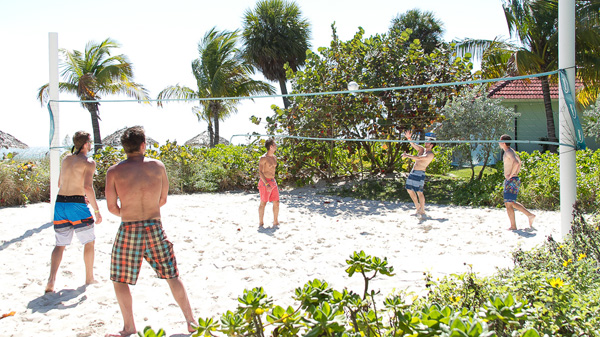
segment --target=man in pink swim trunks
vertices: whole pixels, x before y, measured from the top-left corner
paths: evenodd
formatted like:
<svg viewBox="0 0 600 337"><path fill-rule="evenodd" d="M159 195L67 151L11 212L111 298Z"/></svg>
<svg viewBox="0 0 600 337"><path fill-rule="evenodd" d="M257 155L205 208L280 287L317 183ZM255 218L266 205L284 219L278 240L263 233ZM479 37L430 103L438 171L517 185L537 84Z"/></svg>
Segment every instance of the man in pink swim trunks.
<svg viewBox="0 0 600 337"><path fill-rule="evenodd" d="M259 207L259 226L264 226L264 213L267 202L273 202L273 210L274 218L273 225L278 227L279 223L278 221L279 205L279 193L276 181L275 180L275 173L277 165L276 157L274 156L277 146L274 139L268 139L265 143L265 147L268 151L259 159L259 181L258 186L261 201Z"/></svg>

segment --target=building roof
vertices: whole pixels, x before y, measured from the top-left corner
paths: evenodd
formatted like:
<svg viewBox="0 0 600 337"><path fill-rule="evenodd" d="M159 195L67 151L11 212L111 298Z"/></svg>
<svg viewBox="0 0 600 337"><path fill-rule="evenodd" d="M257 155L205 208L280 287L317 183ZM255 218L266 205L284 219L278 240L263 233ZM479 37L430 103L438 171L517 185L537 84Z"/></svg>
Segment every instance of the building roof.
<svg viewBox="0 0 600 337"><path fill-rule="evenodd" d="M499 98L521 100L543 100L542 84L540 78L534 78L519 80L509 80L495 83L490 89L488 97L493 98ZM559 99L559 88L558 83L550 82L550 93L551 99ZM576 89L580 88L582 84L578 82L576 85Z"/></svg>

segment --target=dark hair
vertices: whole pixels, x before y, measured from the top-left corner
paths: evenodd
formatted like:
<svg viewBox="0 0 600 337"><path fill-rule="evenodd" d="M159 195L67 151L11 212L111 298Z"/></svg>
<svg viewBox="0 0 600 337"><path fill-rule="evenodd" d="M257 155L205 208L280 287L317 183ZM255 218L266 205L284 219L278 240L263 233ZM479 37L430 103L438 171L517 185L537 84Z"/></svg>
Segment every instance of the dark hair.
<svg viewBox="0 0 600 337"><path fill-rule="evenodd" d="M73 136L73 143L74 145L71 151L72 154L75 150L75 154L79 154L85 144L91 139L89 133L84 131L77 131Z"/></svg>
<svg viewBox="0 0 600 337"><path fill-rule="evenodd" d="M272 145L273 146L275 144L275 140L272 138L271 138L269 139L265 142L265 149L266 147L267 151L269 151Z"/></svg>
<svg viewBox="0 0 600 337"><path fill-rule="evenodd" d="M126 154L129 154L140 150L141 144L146 141L145 132L142 126L135 126L130 128L126 129L121 137L121 143Z"/></svg>
<svg viewBox="0 0 600 337"><path fill-rule="evenodd" d="M509 140L509 141L513 139L508 135L507 134L503 134L500 138L500 140Z"/></svg>

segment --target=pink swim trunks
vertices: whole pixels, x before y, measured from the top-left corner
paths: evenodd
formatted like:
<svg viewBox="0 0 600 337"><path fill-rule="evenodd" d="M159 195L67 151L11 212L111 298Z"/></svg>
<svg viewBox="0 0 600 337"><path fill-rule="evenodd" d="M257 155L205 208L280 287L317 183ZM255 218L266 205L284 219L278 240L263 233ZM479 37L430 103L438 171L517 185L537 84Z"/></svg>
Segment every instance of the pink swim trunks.
<svg viewBox="0 0 600 337"><path fill-rule="evenodd" d="M269 185L268 187L261 181L263 180L259 180L258 187L260 195L261 202L270 202L279 201L279 195L277 183L276 183L275 179L267 179L267 181Z"/></svg>

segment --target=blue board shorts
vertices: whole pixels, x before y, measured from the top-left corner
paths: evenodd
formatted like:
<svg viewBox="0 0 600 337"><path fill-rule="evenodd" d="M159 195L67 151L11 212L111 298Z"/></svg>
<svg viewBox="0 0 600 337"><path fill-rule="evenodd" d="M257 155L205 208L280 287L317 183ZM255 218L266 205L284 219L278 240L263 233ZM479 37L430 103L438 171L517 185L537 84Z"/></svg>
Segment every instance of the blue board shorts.
<svg viewBox="0 0 600 337"><path fill-rule="evenodd" d="M423 192L424 190L425 177L426 177L425 171L421 170L412 170L409 175L406 181L406 189L408 190L412 190L416 192Z"/></svg>
<svg viewBox="0 0 600 337"><path fill-rule="evenodd" d="M503 195L504 199L504 202L516 202L520 187L521 182L519 178L517 177L511 177L510 179L506 179L504 182L504 191Z"/></svg>
<svg viewBox="0 0 600 337"><path fill-rule="evenodd" d="M94 227L94 220L86 202L84 196L69 196L57 195L54 211L54 221L53 221L57 246L65 246L70 244L74 233L75 233L82 244L86 244L95 240Z"/></svg>

